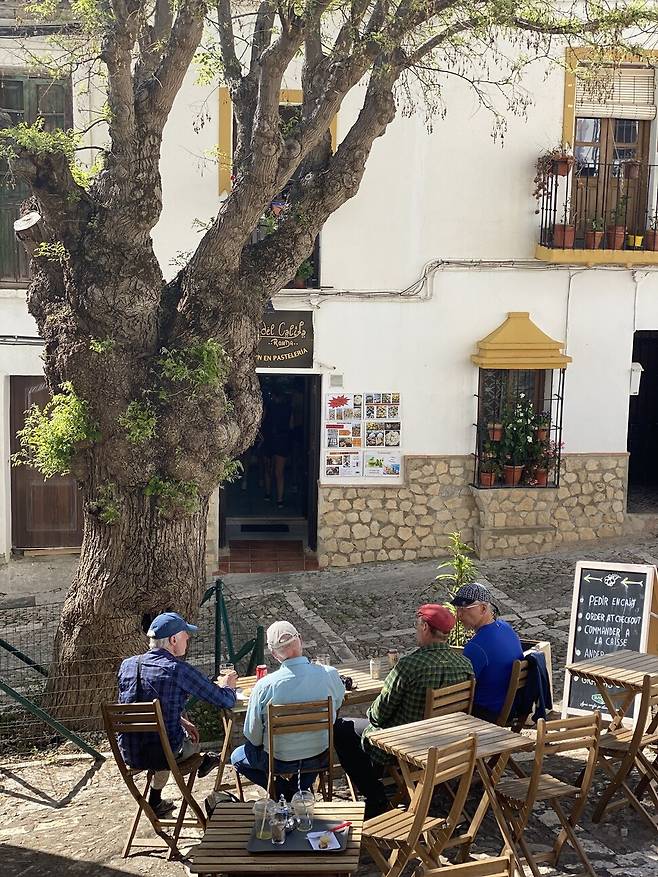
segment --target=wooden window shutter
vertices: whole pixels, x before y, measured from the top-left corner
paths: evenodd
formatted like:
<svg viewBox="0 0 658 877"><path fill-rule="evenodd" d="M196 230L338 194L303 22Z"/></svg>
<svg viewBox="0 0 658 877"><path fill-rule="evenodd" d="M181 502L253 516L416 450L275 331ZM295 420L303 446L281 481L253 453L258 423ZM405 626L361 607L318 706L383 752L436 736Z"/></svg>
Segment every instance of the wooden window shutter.
<svg viewBox="0 0 658 877"><path fill-rule="evenodd" d="M626 65L619 67L593 71L587 75L579 75L576 70L576 113L577 117L630 119L645 119L650 120L656 118L655 87L655 67ZM585 74L586 65L581 68Z"/></svg>

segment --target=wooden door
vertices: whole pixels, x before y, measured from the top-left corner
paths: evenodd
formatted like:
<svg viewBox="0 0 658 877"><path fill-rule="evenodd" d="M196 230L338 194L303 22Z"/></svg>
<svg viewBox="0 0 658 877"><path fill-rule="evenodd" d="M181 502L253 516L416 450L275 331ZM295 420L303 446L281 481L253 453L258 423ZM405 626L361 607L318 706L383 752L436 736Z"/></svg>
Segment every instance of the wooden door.
<svg viewBox="0 0 658 877"><path fill-rule="evenodd" d="M19 466L11 468L12 547L18 549L69 547L80 547L82 540L82 519L81 494L73 476L56 476L46 480L33 467ZM17 433L24 425L26 410L35 403L42 407L49 401L50 395L43 376L10 376L10 412L11 450L14 454L19 448Z"/></svg>
<svg viewBox="0 0 658 877"><path fill-rule="evenodd" d="M634 339L632 360L642 365L644 370L641 377L639 395L630 397L628 438L629 462L629 480L630 484L649 485L658 485L658 469L655 464L656 450L656 437L658 433L658 331L636 331Z"/></svg>
<svg viewBox="0 0 658 877"><path fill-rule="evenodd" d="M650 124L647 120L594 118L576 118L574 151L576 159L574 178L574 190L571 200L571 219L577 226L589 229L594 219L601 226L624 225L629 233L642 234L647 225L648 163ZM626 178L624 163L630 160L640 161L639 175L631 179Z"/></svg>

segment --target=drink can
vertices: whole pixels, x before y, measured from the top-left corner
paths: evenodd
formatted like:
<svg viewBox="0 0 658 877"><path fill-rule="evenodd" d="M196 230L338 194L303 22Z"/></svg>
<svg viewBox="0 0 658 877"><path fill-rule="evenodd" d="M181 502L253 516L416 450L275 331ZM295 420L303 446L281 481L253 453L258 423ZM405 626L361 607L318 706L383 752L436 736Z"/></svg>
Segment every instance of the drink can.
<svg viewBox="0 0 658 877"><path fill-rule="evenodd" d="M262 665L257 665L256 670L256 680L260 679L267 675L268 671L267 665L261 664Z"/></svg>
<svg viewBox="0 0 658 877"><path fill-rule="evenodd" d="M400 655L399 654L399 650L393 648L388 650L388 659L389 667L392 668L398 663Z"/></svg>
<svg viewBox="0 0 658 877"><path fill-rule="evenodd" d="M370 659L370 677L375 680L380 680L380 660L377 656Z"/></svg>

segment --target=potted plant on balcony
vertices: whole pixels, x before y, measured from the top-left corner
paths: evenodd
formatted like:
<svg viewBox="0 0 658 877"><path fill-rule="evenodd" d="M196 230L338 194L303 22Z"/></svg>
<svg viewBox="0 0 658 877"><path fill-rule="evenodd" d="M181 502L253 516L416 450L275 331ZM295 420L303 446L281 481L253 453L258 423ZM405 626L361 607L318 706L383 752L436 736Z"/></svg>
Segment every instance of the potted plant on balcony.
<svg viewBox="0 0 658 877"><path fill-rule="evenodd" d="M546 441L548 437L551 419L551 415L550 411L543 411L535 416L535 437L538 442Z"/></svg>
<svg viewBox="0 0 658 877"><path fill-rule="evenodd" d="M639 159L628 159L623 162L624 179L629 180L635 180L639 178L641 165Z"/></svg>
<svg viewBox="0 0 658 877"><path fill-rule="evenodd" d="M515 404L508 409L503 420L504 434L501 444L501 459L503 463L503 473L504 483L509 486L515 486L519 484L534 438L534 414L531 402L526 397L525 393L520 393Z"/></svg>
<svg viewBox="0 0 658 877"><path fill-rule="evenodd" d="M658 213L654 213L649 216L648 223L648 227L645 232L644 239L644 246L645 250L655 251L658 250Z"/></svg>
<svg viewBox="0 0 658 877"><path fill-rule="evenodd" d="M536 174L534 180L533 196L540 202L548 188L548 179L552 176L567 176L574 163L575 159L566 146L557 146L539 155L536 161ZM540 213L539 206L535 212Z"/></svg>
<svg viewBox="0 0 658 877"><path fill-rule="evenodd" d="M619 196L615 206L610 212L610 223L607 228L606 233L606 245L607 249L619 250L623 248L626 230L625 222L628 199L626 193Z"/></svg>
<svg viewBox="0 0 658 877"><path fill-rule="evenodd" d="M601 245L604 235L604 221L602 217L598 216L590 220L589 227L585 232L585 249L599 249Z"/></svg>
<svg viewBox="0 0 658 877"><path fill-rule="evenodd" d="M570 202L568 198L565 202L563 210L563 223L555 223L553 229L552 244L554 248L565 249L573 249L575 240L575 227L576 215L571 215L570 208Z"/></svg>
<svg viewBox="0 0 658 877"><path fill-rule="evenodd" d="M563 445L551 440L539 443L537 449L531 476L531 480L534 486L544 487L548 485L549 476L554 476L554 472L559 456L560 451Z"/></svg>
<svg viewBox="0 0 658 877"><path fill-rule="evenodd" d="M298 268L292 284L293 288L306 288L308 279L313 275L314 269L310 259L305 259Z"/></svg>
<svg viewBox="0 0 658 877"><path fill-rule="evenodd" d="M487 429L489 438L491 442L500 442L502 438L503 434L503 425L501 421L496 421L492 420L487 423Z"/></svg>
<svg viewBox="0 0 658 877"><path fill-rule="evenodd" d="M487 488L493 487L501 473L501 467L496 457L488 459L481 459L479 466L479 486Z"/></svg>

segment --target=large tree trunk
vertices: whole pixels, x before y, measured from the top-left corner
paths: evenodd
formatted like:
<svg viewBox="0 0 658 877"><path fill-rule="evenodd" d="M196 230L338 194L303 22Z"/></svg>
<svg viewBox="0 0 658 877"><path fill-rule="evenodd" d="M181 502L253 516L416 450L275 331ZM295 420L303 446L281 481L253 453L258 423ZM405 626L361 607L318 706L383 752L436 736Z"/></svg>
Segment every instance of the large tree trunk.
<svg viewBox="0 0 658 877"><path fill-rule="evenodd" d="M54 716L71 728L88 730L100 727L100 705L103 700L113 699L116 691L116 672L122 658L145 651L148 647L145 632L151 619L162 611L173 610L194 621L205 582L205 544L208 502L204 497L193 513L169 519L162 515L153 498L135 491L120 493L121 517L115 525L104 524L95 514L85 511L83 544L78 571L66 599L57 635L48 684L47 708Z"/></svg>

